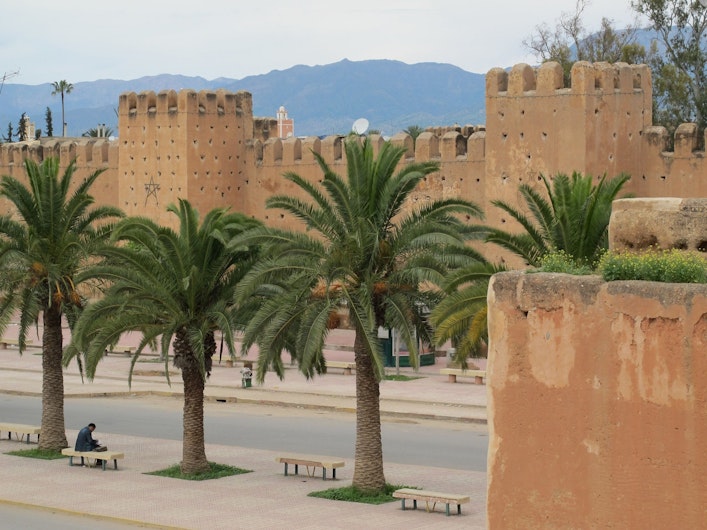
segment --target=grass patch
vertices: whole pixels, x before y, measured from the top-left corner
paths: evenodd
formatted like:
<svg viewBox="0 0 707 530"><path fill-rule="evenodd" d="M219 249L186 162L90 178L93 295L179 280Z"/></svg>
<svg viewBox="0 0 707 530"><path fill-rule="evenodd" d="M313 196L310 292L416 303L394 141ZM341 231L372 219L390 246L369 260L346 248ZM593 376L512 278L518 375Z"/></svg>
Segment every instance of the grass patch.
<svg viewBox="0 0 707 530"><path fill-rule="evenodd" d="M252 470L248 470L231 466L209 462L211 468L209 472L188 474L182 473L179 463L165 469L147 473L144 474L187 480L208 480L215 479L252 472Z"/></svg>
<svg viewBox="0 0 707 530"><path fill-rule="evenodd" d="M34 449L29 449L12 451L5 453L9 455L17 456L40 459L47 460L52 460L56 459L67 458L67 457L61 454L61 451L53 450L47 450L43 449L33 448Z"/></svg>
<svg viewBox="0 0 707 530"><path fill-rule="evenodd" d="M395 381L409 381L419 379L423 377L421 376L416 376L398 375L392 374L390 375L385 375L384 379L386 380Z"/></svg>
<svg viewBox="0 0 707 530"><path fill-rule="evenodd" d="M411 486L386 484L384 492L371 494L354 487L350 486L339 488L335 488L309 493L308 496L333 500L371 504L378 505L398 500L391 496L395 490L403 488L411 488Z"/></svg>

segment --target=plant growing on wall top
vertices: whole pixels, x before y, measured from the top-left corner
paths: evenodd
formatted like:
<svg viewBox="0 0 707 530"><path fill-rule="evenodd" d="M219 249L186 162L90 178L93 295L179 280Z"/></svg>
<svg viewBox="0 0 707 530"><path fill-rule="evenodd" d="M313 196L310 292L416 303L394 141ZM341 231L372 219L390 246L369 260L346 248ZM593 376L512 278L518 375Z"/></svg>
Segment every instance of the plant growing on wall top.
<svg viewBox="0 0 707 530"><path fill-rule="evenodd" d="M675 283L707 283L707 259L696 252L690 252L674 249L668 250L651 250L639 253L619 252L609 252L604 255L599 264L599 270L606 281L625 280L642 280Z"/></svg>

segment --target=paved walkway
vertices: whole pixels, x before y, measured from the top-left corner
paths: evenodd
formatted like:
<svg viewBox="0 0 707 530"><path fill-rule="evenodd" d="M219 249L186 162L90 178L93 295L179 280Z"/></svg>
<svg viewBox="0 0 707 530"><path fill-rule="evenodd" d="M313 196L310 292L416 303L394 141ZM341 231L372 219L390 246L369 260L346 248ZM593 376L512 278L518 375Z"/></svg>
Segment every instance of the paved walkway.
<svg viewBox="0 0 707 530"><path fill-rule="evenodd" d="M23 447L14 441L0 440L0 467L4 473L0 486L0 501L37 506L167 528L211 529L256 528L360 528L363 524L370 528L485 528L486 473L386 463L386 479L392 483L416 485L428 489L470 494L472 503L462 506L462 517L446 517L441 510L433 513L402 511L398 502L377 506L309 498L305 494L331 486L314 477L283 477L281 466L274 462L275 452L206 444L210 460L254 470L248 474L216 480L196 482L167 479L143 474L179 462L182 442L109 433L111 449L126 452L117 472L76 467L68 468L65 460L45 461L8 456L5 452ZM342 375L339 369L308 381L293 367L282 381L269 372L263 385L242 389L239 365L216 364L206 387L206 399L355 412L355 376ZM422 367L417 375L408 368L401 368L402 374L422 376L414 381L386 381L381 384L381 416L452 420L464 423L485 423L486 387L462 378L454 385L438 372L447 360L439 357L435 366ZM130 358L122 354L109 354L99 366L97 376L93 382L82 382L76 364L65 371L65 393L67 397L181 394L181 377L175 370L171 387L167 385L160 362L148 356L136 365L131 389L127 385ZM37 348L19 356L16 349L0 350L0 392L41 396L41 357ZM325 352L329 360L353 360L349 333L339 330L332 335ZM347 460L346 467L338 471L336 486L350 485L354 461ZM73 440L77 432L68 430L67 438Z"/></svg>

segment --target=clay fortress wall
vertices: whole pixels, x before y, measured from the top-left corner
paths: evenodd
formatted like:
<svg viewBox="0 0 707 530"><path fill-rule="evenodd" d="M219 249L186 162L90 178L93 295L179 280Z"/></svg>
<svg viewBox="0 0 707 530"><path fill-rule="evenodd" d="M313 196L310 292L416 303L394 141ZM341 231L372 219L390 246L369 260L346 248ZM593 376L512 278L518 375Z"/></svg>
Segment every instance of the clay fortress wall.
<svg viewBox="0 0 707 530"><path fill-rule="evenodd" d="M429 176L412 196L411 205L436 198L459 196L484 206L488 224L511 229L509 219L489 202L497 198L519 205L518 184L541 186L539 175L578 171L596 176L629 173L632 177L626 191L640 197L707 197L707 170L704 151L697 151L697 126L683 123L676 132L673 151L667 151L668 138L665 129L652 124L652 90L650 69L644 65L577 62L572 69L571 84L565 88L560 65L549 62L535 69L520 63L508 71L495 67L486 76L486 126L429 129L414 141L407 134L397 134L390 140L408 150L402 165L415 161L439 160L440 171ZM315 182L322 176L312 152L319 153L340 174L346 173L342 136L279 139L270 136L271 120L253 117L251 93L241 92L181 90L122 94L119 99L119 140L54 138L0 146L0 173L24 178L23 159L29 157L38 161L50 156L59 156L63 167L76 157L80 175L104 168L105 172L93 189L98 202L116 205L130 215L145 215L165 224L174 224L164 208L179 198L188 198L203 213L216 206L228 206L277 226L295 226L285 212L264 209L265 198L275 193L296 193L282 175L291 170ZM374 136L370 139L380 145L382 138Z"/></svg>

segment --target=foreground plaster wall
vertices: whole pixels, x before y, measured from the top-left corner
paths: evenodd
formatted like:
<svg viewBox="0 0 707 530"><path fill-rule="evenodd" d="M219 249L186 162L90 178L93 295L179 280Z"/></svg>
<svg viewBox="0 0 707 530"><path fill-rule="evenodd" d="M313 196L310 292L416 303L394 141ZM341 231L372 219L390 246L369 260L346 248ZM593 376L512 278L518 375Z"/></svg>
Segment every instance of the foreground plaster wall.
<svg viewBox="0 0 707 530"><path fill-rule="evenodd" d="M600 277L513 272L494 275L488 290L489 318L488 408L490 441L488 465L488 525L489 529L705 528L707 517L707 325L707 285L618 282L605 283Z"/></svg>

